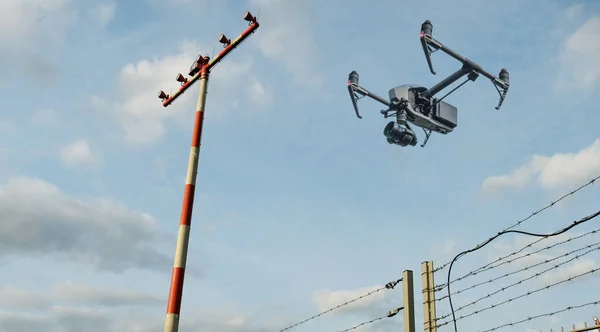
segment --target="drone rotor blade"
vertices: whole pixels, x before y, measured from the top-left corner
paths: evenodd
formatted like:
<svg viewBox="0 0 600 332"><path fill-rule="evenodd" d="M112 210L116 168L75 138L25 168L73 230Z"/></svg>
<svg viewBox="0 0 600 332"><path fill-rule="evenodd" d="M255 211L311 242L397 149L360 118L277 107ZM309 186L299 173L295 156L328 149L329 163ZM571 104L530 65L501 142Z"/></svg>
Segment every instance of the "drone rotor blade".
<svg viewBox="0 0 600 332"><path fill-rule="evenodd" d="M430 70L433 75L437 75L433 68L431 58L431 53L429 50L426 38L426 36L432 37L432 31L433 27L430 21L426 20L422 25L421 28L420 39L421 43L426 59L428 65Z"/></svg>

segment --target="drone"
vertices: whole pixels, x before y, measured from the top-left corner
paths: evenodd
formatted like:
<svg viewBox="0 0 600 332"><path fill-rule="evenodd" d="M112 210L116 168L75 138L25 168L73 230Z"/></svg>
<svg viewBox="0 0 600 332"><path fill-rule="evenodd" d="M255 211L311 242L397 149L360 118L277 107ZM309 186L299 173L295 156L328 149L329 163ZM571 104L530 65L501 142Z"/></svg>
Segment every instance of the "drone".
<svg viewBox="0 0 600 332"><path fill-rule="evenodd" d="M403 147L414 146L418 143L418 139L410 124L422 128L425 134L425 141L419 146L424 147L429 139L432 131L445 135L453 131L457 126L457 108L442 100L469 81L474 81L481 75L491 80L500 97L496 110L500 109L509 88L509 74L506 68L502 68L497 77L485 71L482 67L471 60L460 55L432 37L433 24L427 19L421 26L420 39L427 63L432 74L437 75L432 66L431 55L439 49L462 63L462 67L429 89L422 86L411 84L400 85L389 90L389 101L360 86L358 73L353 70L348 76L348 89L356 115L360 119L362 119L357 106L358 100L366 96L379 102L388 108L380 111L384 118L395 116L396 120L388 123L385 127L383 132L389 144L395 144ZM460 79L466 75L466 80L453 89L441 98L435 98L434 96Z"/></svg>

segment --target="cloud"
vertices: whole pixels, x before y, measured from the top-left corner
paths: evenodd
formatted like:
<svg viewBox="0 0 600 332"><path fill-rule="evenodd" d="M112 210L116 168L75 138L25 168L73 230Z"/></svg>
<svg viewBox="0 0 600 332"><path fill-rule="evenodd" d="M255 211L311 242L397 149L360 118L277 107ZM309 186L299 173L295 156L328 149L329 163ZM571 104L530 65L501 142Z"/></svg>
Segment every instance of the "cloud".
<svg viewBox="0 0 600 332"><path fill-rule="evenodd" d="M527 163L511 171L509 174L489 177L483 181L482 189L490 192L513 188L522 188L533 183L538 185L544 189L552 189L579 184L600 174L600 139L596 139L590 146L584 148L576 153L557 153L549 157L537 155L532 156Z"/></svg>
<svg viewBox="0 0 600 332"><path fill-rule="evenodd" d="M452 240L448 239L444 241L442 245L431 247L430 252L435 261L446 260L453 257L451 256L456 253L456 247L457 243Z"/></svg>
<svg viewBox="0 0 600 332"><path fill-rule="evenodd" d="M554 270L543 275L540 281L547 285L553 284L572 277L576 277L599 267L595 260L587 258L584 259L576 260L571 263L562 266ZM586 276L583 276L578 278L580 282L582 278L583 280ZM586 277L590 277L589 273ZM547 266L546 269L551 267Z"/></svg>
<svg viewBox="0 0 600 332"><path fill-rule="evenodd" d="M596 84L600 78L600 63L598 60L600 57L600 16L593 16L587 20L584 24L569 37L564 44L561 56L562 62L562 70L559 79L559 88L588 88ZM571 14L576 14L578 9L576 6Z"/></svg>
<svg viewBox="0 0 600 332"><path fill-rule="evenodd" d="M28 122L32 125L39 127L47 127L57 125L59 122L56 112L52 109L42 109L35 112L28 118Z"/></svg>
<svg viewBox="0 0 600 332"><path fill-rule="evenodd" d="M185 128L189 128L189 118L194 111L198 84L183 95L166 109L161 104L157 97L158 91L163 90L168 94L179 88L174 78L179 73L187 74L188 69L198 55L199 46L192 42L183 42L178 54L128 64L123 67L117 79L117 102L109 103L96 96L91 99L96 106L108 105L124 130L126 142L135 145L143 145L152 143L162 139L166 135L167 125L172 121L177 122ZM263 87L262 83L252 74L253 62L251 58L234 62L224 61L211 73L209 86L210 110L211 114L234 108L238 105L238 97L245 99L251 98L252 103L244 103L245 111L264 107L272 97ZM234 93L240 90L244 93Z"/></svg>
<svg viewBox="0 0 600 332"><path fill-rule="evenodd" d="M113 2L103 2L105 3L100 3L93 7L87 10L91 16L101 27L105 27L109 23L115 18L116 8L116 4Z"/></svg>
<svg viewBox="0 0 600 332"><path fill-rule="evenodd" d="M24 38L31 37L38 33L41 22L48 17L60 14L68 8L69 0L32 0L28 1L16 0L4 0L0 2L0 39L15 41L18 38Z"/></svg>
<svg viewBox="0 0 600 332"><path fill-rule="evenodd" d="M75 141L68 145L62 148L60 152L60 159L63 164L68 167L74 167L72 168L88 165L95 165L99 162L99 158L92 152L89 144L85 139L81 139Z"/></svg>
<svg viewBox="0 0 600 332"><path fill-rule="evenodd" d="M317 62L318 46L309 22L312 13L309 2L274 0L252 0L253 5L261 8L260 22L262 31L257 39L260 50L267 57L279 62L293 78L296 83L304 85L307 81L311 81L311 86L317 89L321 88L323 78L313 69Z"/></svg>
<svg viewBox="0 0 600 332"><path fill-rule="evenodd" d="M11 255L43 256L80 263L90 268L118 273L134 268L140 268L164 271L168 270L171 264L170 257L156 250L158 234L156 222L150 215L131 210L119 204L103 199L85 201L65 195L55 186L40 179L21 177L10 180L0 188L0 256Z"/></svg>
<svg viewBox="0 0 600 332"><path fill-rule="evenodd" d="M35 82L43 82L53 79L57 74L57 65L54 61L54 53L61 49L61 45L65 39L67 30L75 21L78 13L71 6L71 0L1 0L0 5L0 42L2 46L0 50L0 79L7 77L18 68L19 74L23 74L19 69L23 69L26 74L36 76Z"/></svg>
<svg viewBox="0 0 600 332"><path fill-rule="evenodd" d="M54 285L49 293L38 293L7 286L0 290L0 308L4 307L10 309L48 309L58 304L62 305L91 306L114 307L121 306L163 304L163 300L153 295L130 289L105 289L83 284L64 283Z"/></svg>
<svg viewBox="0 0 600 332"><path fill-rule="evenodd" d="M344 306L334 312L336 314L358 314L377 317L382 315L395 307L389 296L390 290L384 289L361 299ZM344 303L352 300L381 288L383 285L376 285L372 286L349 290L332 290L326 289L317 291L313 293L313 299L317 307L320 312L330 309Z"/></svg>
<svg viewBox="0 0 600 332"><path fill-rule="evenodd" d="M54 332L75 331L108 332L126 331L131 332L156 332L163 331L164 315L156 315L156 310L152 309L152 316L142 311L143 307L122 307L127 300L114 304L109 304L99 308L98 303L93 297L89 298L82 294L83 301L79 301L78 307L71 304L55 304L72 302L63 300L64 296L60 296L53 290L47 294L37 293L27 293L25 297L28 302L45 302L52 303L43 308L35 307L24 308L19 307L8 310L0 310L0 332L18 332L43 331ZM239 314L245 311L232 306L224 307L217 306L213 308L202 308L184 312L179 328L183 331L255 332L274 330L279 327L280 318L271 318L265 322L261 322L258 316ZM12 293L20 298L15 299L18 303L23 303L23 293L19 294ZM148 294L137 293L138 296L148 298ZM155 299L145 304L155 304ZM82 288L90 288L88 285Z"/></svg>

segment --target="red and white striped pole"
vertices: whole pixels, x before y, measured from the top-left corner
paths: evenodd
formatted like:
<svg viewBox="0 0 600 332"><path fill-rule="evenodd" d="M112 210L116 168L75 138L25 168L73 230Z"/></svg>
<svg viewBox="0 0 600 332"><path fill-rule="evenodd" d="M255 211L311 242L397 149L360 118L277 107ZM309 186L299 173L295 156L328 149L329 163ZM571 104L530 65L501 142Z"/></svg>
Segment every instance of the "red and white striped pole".
<svg viewBox="0 0 600 332"><path fill-rule="evenodd" d="M197 105L185 186L176 247L164 328L164 332L178 332L185 271L187 258L189 239L193 206L195 193L196 177L198 168L200 148L209 76L211 69L255 31L259 26L256 18L247 11L244 15L244 20L249 21L249 27L239 36L235 40L230 40L224 35L220 36L219 41L224 44L224 48L213 60L206 57L199 56L193 65L189 74L192 78L188 79L181 74L177 75L177 79L181 84L181 88L171 96L160 90L159 97L163 102L163 106L166 107L182 94L196 81L200 79L200 88Z"/></svg>
<svg viewBox="0 0 600 332"><path fill-rule="evenodd" d="M178 331L179 320L183 291L184 275L186 264L193 207L195 192L196 179L199 157L202 130L209 74L207 70L207 66L203 66L201 70L200 86L191 145L185 186L181 212L180 221L170 288L164 332L174 332Z"/></svg>

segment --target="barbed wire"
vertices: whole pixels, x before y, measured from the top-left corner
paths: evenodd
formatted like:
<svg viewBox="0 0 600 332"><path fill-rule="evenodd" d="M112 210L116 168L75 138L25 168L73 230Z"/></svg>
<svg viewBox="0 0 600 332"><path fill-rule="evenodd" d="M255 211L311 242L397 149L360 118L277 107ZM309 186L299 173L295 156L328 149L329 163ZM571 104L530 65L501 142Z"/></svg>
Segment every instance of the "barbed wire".
<svg viewBox="0 0 600 332"><path fill-rule="evenodd" d="M566 308L552 312L540 314L516 321L497 326L492 328L481 331L482 332L489 332L497 330L504 327L512 326L516 325L536 319L544 317L548 317L571 310L583 308L588 306L592 306L599 305L600 301L595 301L579 305L566 307Z"/></svg>
<svg viewBox="0 0 600 332"><path fill-rule="evenodd" d="M554 237L565 233L577 226L587 222L600 216L600 210L592 214L575 221L563 228L551 233L536 233L517 230L507 230L499 233L477 246L471 249L463 251L455 256L448 268L447 279L448 287L447 285L448 300L450 308L455 332L458 332L456 321L455 311L453 306L450 287L451 275L452 268L455 262L461 257L467 254L481 249L499 237L506 234L513 233L537 237Z"/></svg>
<svg viewBox="0 0 600 332"><path fill-rule="evenodd" d="M455 312L457 312L476 304L482 300L490 298L495 295L506 290L523 283L527 281L541 276L553 270L557 269L561 266L565 265L590 253L595 251L600 250L600 245L595 248L590 249L582 254L573 257L569 259L528 277L520 280L509 285L501 288L493 292L479 298L456 309ZM446 317L440 317L441 319ZM445 316L448 317L449 315Z"/></svg>
<svg viewBox="0 0 600 332"><path fill-rule="evenodd" d="M456 321L475 315L511 302L531 295L554 287L566 282L591 274L600 270L600 268L595 268L587 271L560 281L545 286L522 294L518 296L510 298L501 302L491 305L479 310L476 310L468 314L460 316L455 319L446 321L435 326L440 327L448 324L451 322ZM435 320L438 321L448 317L453 314L447 314Z"/></svg>
<svg viewBox="0 0 600 332"><path fill-rule="evenodd" d="M515 228L519 226L524 222L539 214L548 209L553 207L554 205L568 197L573 195L585 188L595 183L596 180L600 179L600 174L586 183L575 189L565 194L549 204L538 210L532 213L525 218L518 221L512 225L502 230L500 233L505 232L508 230ZM452 263L452 261L449 261L439 267L434 269L431 273L436 273L444 269Z"/></svg>
<svg viewBox="0 0 600 332"><path fill-rule="evenodd" d="M404 307L401 307L388 311L386 315L367 321L359 324L347 329L340 331L341 332L346 332L358 329L359 327L371 324L383 319L392 317L394 316L402 310L404 309Z"/></svg>
<svg viewBox="0 0 600 332"><path fill-rule="evenodd" d="M333 311L341 308L345 306L372 295L381 291L385 289L393 289L398 283L402 282L402 278L392 281L388 283L384 286L376 289L365 294L350 300L342 303L336 306L322 312L316 315L310 317L299 322L289 326L279 331L280 332L286 331L303 324L320 317Z"/></svg>
<svg viewBox="0 0 600 332"><path fill-rule="evenodd" d="M448 295L446 295L434 300L438 302L444 300L450 296L462 293L475 288L498 280L518 273L523 272L541 265L543 265L559 259L564 258L577 252L585 250L593 247L598 245L598 247L588 251L575 257L581 257L593 251L600 250L600 242L596 242L573 250L565 253L561 255L539 262L535 264L529 265L522 268L509 273L504 274L488 280L478 283L472 285L456 291ZM536 253L534 252L521 257L531 256ZM599 230L595 230L589 233L595 233ZM551 247L545 247L549 249Z"/></svg>

